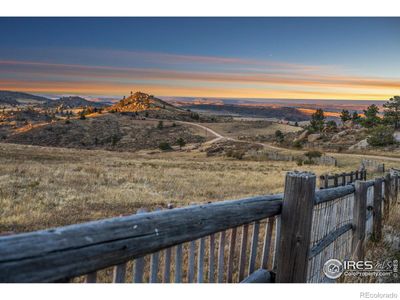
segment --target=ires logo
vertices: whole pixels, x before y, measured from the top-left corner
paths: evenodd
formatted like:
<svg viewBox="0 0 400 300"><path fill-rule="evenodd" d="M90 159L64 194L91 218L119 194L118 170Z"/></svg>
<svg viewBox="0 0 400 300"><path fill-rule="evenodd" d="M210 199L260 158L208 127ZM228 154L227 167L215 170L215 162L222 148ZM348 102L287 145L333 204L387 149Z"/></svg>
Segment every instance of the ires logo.
<svg viewBox="0 0 400 300"><path fill-rule="evenodd" d="M337 279L343 275L346 276L373 276L377 277L386 276L392 276L396 279L398 276L398 260L390 260L380 261L374 264L374 262L365 260L358 261L354 261L350 260L342 261L335 259L330 259L326 261L323 267L323 272L327 278L332 279Z"/></svg>
<svg viewBox="0 0 400 300"><path fill-rule="evenodd" d="M371 261L354 261L348 260L350 261L345 261L343 262L343 266L345 270L373 270L374 266L373 262Z"/></svg>

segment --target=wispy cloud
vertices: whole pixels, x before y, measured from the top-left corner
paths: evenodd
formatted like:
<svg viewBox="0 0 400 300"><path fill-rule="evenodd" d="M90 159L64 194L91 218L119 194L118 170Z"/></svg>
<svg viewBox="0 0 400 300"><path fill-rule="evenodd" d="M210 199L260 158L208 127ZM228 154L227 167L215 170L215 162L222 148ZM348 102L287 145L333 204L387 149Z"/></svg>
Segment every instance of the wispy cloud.
<svg viewBox="0 0 400 300"><path fill-rule="evenodd" d="M236 92L236 96L256 97L309 98L385 99L400 89L400 78L389 78L358 76L352 76L340 71L338 67L322 65L308 65L251 59L228 57L183 55L161 53L108 50L81 49L78 54L82 56L89 55L97 56L96 60L102 57L117 57L121 61L141 62L143 66L147 60L152 67L135 66L129 67L123 66L96 64L74 64L43 61L7 60L0 60L0 88L26 90L45 93L47 92L64 93L73 91L77 93L116 94L122 95L133 86L137 87L155 89L148 91L155 94L173 96L203 96L219 96L233 97L232 92Z"/></svg>
<svg viewBox="0 0 400 300"><path fill-rule="evenodd" d="M230 82L253 83L275 84L290 85L310 85L333 86L361 87L384 88L400 88L400 79L363 77L357 76L314 74L306 74L293 72L289 74L276 74L269 72L248 73L244 72L240 73L209 72L181 71L161 69L137 68L130 68L107 66L94 66L71 64L61 64L37 62L25 61L7 61L1 60L0 67L3 74L10 73L25 75L35 75L42 74L46 76L58 75L67 77L80 78L108 79L113 80L134 78L151 79L163 79L212 82Z"/></svg>

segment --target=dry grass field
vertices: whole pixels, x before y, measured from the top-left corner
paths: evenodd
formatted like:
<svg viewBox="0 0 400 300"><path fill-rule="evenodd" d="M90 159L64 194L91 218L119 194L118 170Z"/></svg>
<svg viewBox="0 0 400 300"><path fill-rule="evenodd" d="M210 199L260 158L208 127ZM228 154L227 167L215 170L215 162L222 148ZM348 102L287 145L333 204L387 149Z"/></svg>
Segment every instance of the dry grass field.
<svg viewBox="0 0 400 300"><path fill-rule="evenodd" d="M202 124L208 127L225 136L233 138L237 138L241 136L246 136L269 135L274 135L277 129L284 133L301 131L303 128L284 124L275 123L270 121L258 120L252 121L239 121L229 122L207 123Z"/></svg>
<svg viewBox="0 0 400 300"><path fill-rule="evenodd" d="M161 153L140 151L136 153L56 148L8 144L0 144L0 163L1 167L0 180L0 232L10 231L22 232L110 217L135 213L141 207L150 209L165 207L169 202L176 206L182 206L194 203L232 199L261 194L271 194L283 191L284 177L287 171L296 169L311 170L319 174L353 169L358 164L355 160L342 169L323 166L297 166L295 162L264 161L264 162L237 160L220 157L206 157L205 153L178 151Z"/></svg>
<svg viewBox="0 0 400 300"><path fill-rule="evenodd" d="M0 143L0 208L0 233L24 232L135 213L140 208L148 209L165 208L170 203L177 207L189 204L240 198L253 195L278 193L283 191L284 178L287 171L297 169L313 171L318 175L329 172L340 172L353 170L359 166L360 159L345 157L339 158L343 167L333 167L309 165L297 166L295 162L235 160L219 156L207 157L205 152L195 151L178 151L164 152L154 151L124 152L43 147ZM373 247L369 255L375 256L384 253L391 257L397 257L395 253L384 244ZM98 282L112 282L113 268L108 268L98 272ZM234 283L238 281L237 269L239 248L238 244L234 261L235 270L233 276ZM149 281L149 271L150 258L147 254L145 258L146 269L144 275L144 282ZM131 260L127 264L127 282L131 282L133 264ZM188 264L188 250L189 244L185 242L183 256L184 267ZM398 221L391 221L391 232L398 227ZM188 269L183 268L183 280L187 283ZM263 237L265 227L262 221L259 236ZM160 252L160 266L163 263L165 252ZM83 282L83 276L74 278L74 282ZM162 268L158 273L158 280L161 281ZM262 249L262 241L260 237L258 248ZM208 262L208 249L204 259ZM216 244L220 234L216 234ZM171 263L171 273L175 266ZM258 256L257 265L261 264ZM205 270L210 267L206 265Z"/></svg>

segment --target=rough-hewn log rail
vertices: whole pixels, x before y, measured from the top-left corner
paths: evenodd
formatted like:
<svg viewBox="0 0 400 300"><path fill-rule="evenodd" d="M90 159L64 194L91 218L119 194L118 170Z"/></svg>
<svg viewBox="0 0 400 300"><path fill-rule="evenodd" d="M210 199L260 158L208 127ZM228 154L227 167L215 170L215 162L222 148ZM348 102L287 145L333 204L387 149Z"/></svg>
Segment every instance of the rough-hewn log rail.
<svg viewBox="0 0 400 300"><path fill-rule="evenodd" d="M273 281L273 275L270 271L263 269L258 269L242 281L240 282L243 283L272 283Z"/></svg>
<svg viewBox="0 0 400 300"><path fill-rule="evenodd" d="M89 273L111 266L126 262L128 260L169 247L209 235L224 230L280 214L282 205L282 194L248 198L239 200L232 200L148 213L91 222L47 230L21 234L0 238L0 282L49 282L62 280Z"/></svg>
<svg viewBox="0 0 400 300"><path fill-rule="evenodd" d="M309 260L310 259L314 257L321 252L333 242L342 235L353 228L351 223L343 225L323 238L322 237L321 241L311 248L309 256Z"/></svg>
<svg viewBox="0 0 400 300"><path fill-rule="evenodd" d="M324 202L328 202L336 199L354 193L355 189L354 185L350 184L349 185L326 189L321 190L317 190L315 193L315 199L314 204L319 204Z"/></svg>

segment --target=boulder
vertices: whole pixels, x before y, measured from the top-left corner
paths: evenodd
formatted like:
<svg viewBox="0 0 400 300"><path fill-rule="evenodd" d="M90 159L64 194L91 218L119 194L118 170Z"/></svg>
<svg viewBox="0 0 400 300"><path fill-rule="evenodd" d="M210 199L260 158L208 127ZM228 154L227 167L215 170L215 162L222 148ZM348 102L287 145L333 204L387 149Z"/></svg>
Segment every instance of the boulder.
<svg viewBox="0 0 400 300"><path fill-rule="evenodd" d="M349 133L345 130L343 131L342 131L332 136L331 141L333 142L338 141L343 137L347 135Z"/></svg>
<svg viewBox="0 0 400 300"><path fill-rule="evenodd" d="M320 134L311 134L309 135L308 136L308 142L312 142L311 143L316 141L321 138L322 135Z"/></svg>
<svg viewBox="0 0 400 300"><path fill-rule="evenodd" d="M348 121L344 122L343 126L346 128L351 128L355 125L354 124L352 120L346 120Z"/></svg>
<svg viewBox="0 0 400 300"><path fill-rule="evenodd" d="M310 131L306 130L302 132L298 137L293 140L293 142L301 142L306 139L309 134L309 132Z"/></svg>
<svg viewBox="0 0 400 300"><path fill-rule="evenodd" d="M368 147L369 145L367 141L367 139L364 139L355 144L349 147L349 150L362 149L364 149Z"/></svg>
<svg viewBox="0 0 400 300"><path fill-rule="evenodd" d="M310 131L306 130L304 131L300 134L298 138L299 140L303 140L308 136L309 132Z"/></svg>
<svg viewBox="0 0 400 300"><path fill-rule="evenodd" d="M393 135L394 139L398 142L400 142L400 131L396 131Z"/></svg>

